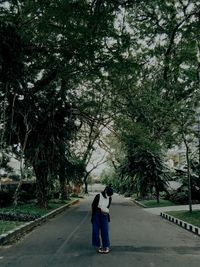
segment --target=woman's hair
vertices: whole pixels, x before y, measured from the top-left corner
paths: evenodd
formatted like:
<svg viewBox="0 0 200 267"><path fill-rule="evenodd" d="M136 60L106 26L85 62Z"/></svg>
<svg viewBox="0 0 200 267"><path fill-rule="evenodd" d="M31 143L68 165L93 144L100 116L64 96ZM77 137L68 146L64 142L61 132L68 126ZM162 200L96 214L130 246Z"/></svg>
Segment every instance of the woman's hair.
<svg viewBox="0 0 200 267"><path fill-rule="evenodd" d="M106 186L105 191L106 192L108 196L112 196L113 194L113 190L110 186Z"/></svg>

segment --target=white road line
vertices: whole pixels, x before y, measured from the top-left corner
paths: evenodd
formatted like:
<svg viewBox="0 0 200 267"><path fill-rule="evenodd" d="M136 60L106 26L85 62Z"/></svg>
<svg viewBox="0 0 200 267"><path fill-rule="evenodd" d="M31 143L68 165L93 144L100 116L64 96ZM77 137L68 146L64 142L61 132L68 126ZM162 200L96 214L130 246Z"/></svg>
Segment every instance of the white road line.
<svg viewBox="0 0 200 267"><path fill-rule="evenodd" d="M71 233L68 237L59 248L56 252L55 255L58 255L66 245L72 237L78 230L86 220L90 212L88 211L86 215L82 220L77 226Z"/></svg>

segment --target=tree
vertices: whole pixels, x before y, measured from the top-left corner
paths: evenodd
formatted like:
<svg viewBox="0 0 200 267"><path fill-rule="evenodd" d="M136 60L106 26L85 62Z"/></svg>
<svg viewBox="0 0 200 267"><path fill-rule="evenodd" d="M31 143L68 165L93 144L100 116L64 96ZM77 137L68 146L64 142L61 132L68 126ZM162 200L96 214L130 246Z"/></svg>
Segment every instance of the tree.
<svg viewBox="0 0 200 267"><path fill-rule="evenodd" d="M197 140L196 131L197 120L196 113L196 107L195 103L198 98L194 95L194 99L192 98L188 99L187 103L182 102L181 109L179 110L179 114L177 114L177 118L179 123L176 127L176 133L178 140L179 138L179 143L183 143L185 147L186 164L187 170L187 177L188 195L189 211L192 212L192 173L191 169L192 155L192 150L194 150L194 145ZM196 151L196 146L195 149Z"/></svg>
<svg viewBox="0 0 200 267"><path fill-rule="evenodd" d="M18 147L22 148L24 140L27 139L23 153L25 160L32 165L37 178L38 206L47 207L47 201L49 176L60 169L60 177L64 169L64 164L55 167L56 157L63 155L62 150L70 151L70 142L80 128L76 126L77 116L82 117L76 98L82 94L81 86L86 81L92 80L93 75L102 76L107 65L111 65L114 59L113 55L105 45L111 39L117 39L121 38L115 32L114 21L120 5L126 5L126 1L121 3L117 1L51 1L39 2L18 0L20 1L6 1L1 6L1 26L0 33L2 42L0 51L1 75L0 85L2 90L1 101L1 107L4 107L3 119L4 127L1 135L6 146ZM23 120L26 116L30 131L26 139L26 125Z"/></svg>
<svg viewBox="0 0 200 267"><path fill-rule="evenodd" d="M81 170L84 175L95 141L99 136L99 127L111 118L113 129L120 136L119 141L125 144L123 153L129 158L134 151L127 146L132 138L129 130L125 127L130 137L125 140L120 140L124 133L123 126L119 120L123 120L140 131L144 141L149 149L151 143L160 151L162 146L166 147L176 142L173 133L176 123L174 115L180 111L181 101L189 99L199 86L199 63L198 59L199 45L198 41L199 33L199 13L200 1L164 1L159 0L149 1L109 1L105 0L85 1L66 1L62 0L37 2L20 0L16 1L7 1L1 6L0 31L1 42L0 51L0 85L2 93L0 97L0 106L3 110L1 117L1 147L22 148L26 139L26 146L22 154L25 160L33 166L37 178L38 190L38 205L46 207L50 176L59 177L63 188L67 177L65 165L72 161L71 156L72 144L83 125L87 124L88 136ZM136 143L141 143L138 134ZM150 152L156 152L151 146ZM152 153L157 157L159 153Z"/></svg>
<svg viewBox="0 0 200 267"><path fill-rule="evenodd" d="M121 57L118 58L122 63L108 70L110 73L109 80L112 85L114 96L112 110L118 117L113 117L114 125L114 129L119 135L118 141L121 142L125 135L129 133L124 150L126 155L133 156L136 152L132 149L129 149L143 137L143 142L139 142L139 148L146 153L144 144L150 143L146 146L152 145L150 151L157 155L153 146L155 146L159 152L177 143L177 138L175 135L177 124L181 124L178 115L182 111L182 102L192 99L192 95L197 96L195 103L199 102L197 91L199 84L199 78L198 43L199 11L200 1L177 1L175 5L172 1L150 1L152 2L141 1L134 9L126 10L123 14L123 23L122 25L124 40L126 44L123 55L127 59L123 62ZM128 160L124 160L124 171L128 166ZM126 125L131 125L133 135ZM140 134L135 136L134 132L139 130Z"/></svg>
<svg viewBox="0 0 200 267"><path fill-rule="evenodd" d="M85 192L87 195L88 191L88 185L87 180L91 172L104 162L105 162L104 157L100 156L100 158L98 162L94 163L92 167L88 167L91 162L92 156L96 149L97 143L101 138L102 133L105 128L105 124L109 122L109 115L108 117L104 114L104 110L102 107L103 104L106 104L102 100L96 111L97 113L94 117L94 113L90 112L90 117L89 119L87 118L85 123L83 123L80 131L78 135L77 134L77 139L73 146L74 146L74 151L75 153L82 163L83 167L84 165L82 176L83 182L85 186ZM98 102L93 102L96 103Z"/></svg>

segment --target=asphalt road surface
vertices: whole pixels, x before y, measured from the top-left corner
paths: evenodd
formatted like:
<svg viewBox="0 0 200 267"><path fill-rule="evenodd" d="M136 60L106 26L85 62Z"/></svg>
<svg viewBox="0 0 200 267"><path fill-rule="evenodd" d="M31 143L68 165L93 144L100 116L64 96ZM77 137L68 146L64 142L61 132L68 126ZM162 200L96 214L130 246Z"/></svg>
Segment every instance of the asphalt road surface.
<svg viewBox="0 0 200 267"><path fill-rule="evenodd" d="M111 208L110 236L111 242L111 252L108 254L99 254L91 247L91 225L90 221L91 213L90 208L95 192L88 197L68 209L64 212L51 219L46 223L36 228L16 243L10 246L0 248L0 267L8 267L88 267L133 267L200 267L200 237L193 234L169 222L157 215L152 214L137 206L130 200L117 195L113 195L113 202Z"/></svg>

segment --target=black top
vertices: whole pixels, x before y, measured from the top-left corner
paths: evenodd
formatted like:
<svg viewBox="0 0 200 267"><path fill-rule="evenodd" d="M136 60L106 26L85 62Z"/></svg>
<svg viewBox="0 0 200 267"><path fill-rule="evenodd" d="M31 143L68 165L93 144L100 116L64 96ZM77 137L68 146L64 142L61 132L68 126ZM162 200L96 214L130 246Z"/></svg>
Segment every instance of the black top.
<svg viewBox="0 0 200 267"><path fill-rule="evenodd" d="M96 211L100 210L100 208L98 208L98 206L100 198L100 194L97 194L94 199L92 203L92 217L91 221L93 221L93 217ZM109 208L112 200L112 197L109 197L109 203L107 207L108 208ZM106 197L105 192L104 191L100 193L104 196L103 197L107 198ZM109 220L110 222L110 217L108 213Z"/></svg>

